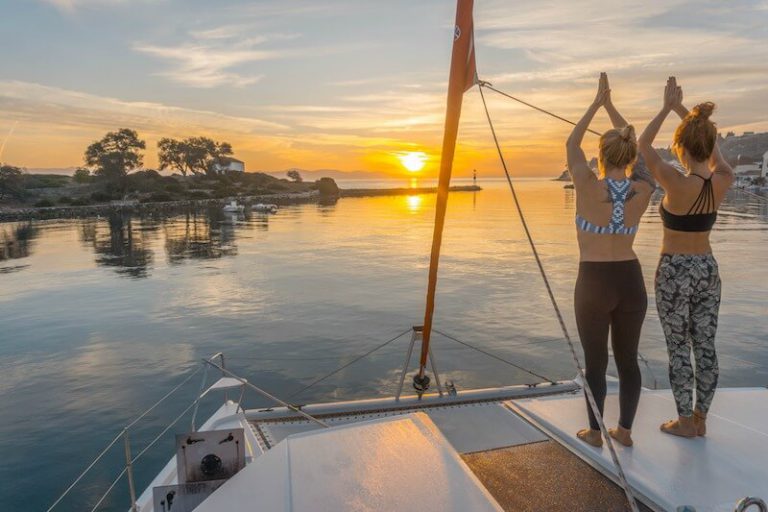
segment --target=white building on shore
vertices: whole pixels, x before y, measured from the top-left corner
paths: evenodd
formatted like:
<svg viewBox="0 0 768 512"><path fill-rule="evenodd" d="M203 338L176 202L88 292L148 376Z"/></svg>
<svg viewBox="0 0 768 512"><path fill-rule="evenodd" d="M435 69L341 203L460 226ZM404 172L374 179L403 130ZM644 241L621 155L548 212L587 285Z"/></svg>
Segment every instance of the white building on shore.
<svg viewBox="0 0 768 512"><path fill-rule="evenodd" d="M217 165L217 172L220 174L231 172L236 172L245 173L245 163L238 159L232 158L228 158L229 162L225 165Z"/></svg>

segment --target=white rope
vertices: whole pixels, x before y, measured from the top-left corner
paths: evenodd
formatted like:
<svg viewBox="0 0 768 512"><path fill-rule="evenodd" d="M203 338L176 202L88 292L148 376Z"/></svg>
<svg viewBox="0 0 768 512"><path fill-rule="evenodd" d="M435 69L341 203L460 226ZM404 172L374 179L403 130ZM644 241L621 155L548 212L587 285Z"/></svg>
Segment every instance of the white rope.
<svg viewBox="0 0 768 512"><path fill-rule="evenodd" d="M99 454L88 466L56 500L47 510L46 512L50 512L55 508L92 468L107 452L122 436L122 430Z"/></svg>
<svg viewBox="0 0 768 512"><path fill-rule="evenodd" d="M124 435L122 430L114 438L92 461L54 502L45 512L51 512L87 474L117 442ZM195 375L199 372L203 365L201 365L180 383L126 426L125 429L132 428L139 420L143 418L191 379Z"/></svg>
<svg viewBox="0 0 768 512"><path fill-rule="evenodd" d="M95 512L102 503L114 488L115 486L125 474L127 472L127 468L124 468L119 474L113 481L105 493L101 497L91 510L91 512Z"/></svg>
<svg viewBox="0 0 768 512"><path fill-rule="evenodd" d="M203 359L203 362L219 370L238 381L244 386L254 390L263 396L285 407L311 421L325 428L329 428L329 425L322 421L308 414L297 407L282 400L252 384L228 370L207 359Z"/></svg>
<svg viewBox="0 0 768 512"><path fill-rule="evenodd" d="M160 438L182 418L195 404L195 402L193 402L185 409L168 425L143 449L131 460L132 464L139 460L139 458L155 444Z"/></svg>
<svg viewBox="0 0 768 512"><path fill-rule="evenodd" d="M518 198L499 143L485 99L482 88L483 81L478 86L486 115L501 163L507 179L525 233L528 240L538 267L565 338L567 342L578 373L582 380L588 403L599 425L601 433L606 442L613 462L616 468L618 479L625 493L632 512L640 512L630 486L626 478L611 438L606 427L591 390L587 382L574 345L571 339L562 314L558 305L528 226Z"/></svg>

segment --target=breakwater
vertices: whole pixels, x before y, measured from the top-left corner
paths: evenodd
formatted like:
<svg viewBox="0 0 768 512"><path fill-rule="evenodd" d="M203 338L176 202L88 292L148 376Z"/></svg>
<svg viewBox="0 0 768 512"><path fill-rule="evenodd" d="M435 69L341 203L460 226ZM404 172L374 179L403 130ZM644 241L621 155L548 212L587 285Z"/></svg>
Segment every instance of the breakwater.
<svg viewBox="0 0 768 512"><path fill-rule="evenodd" d="M340 197L364 197L377 196L400 195L413 195L435 193L437 192L437 187L432 187L410 188L405 187L401 188L373 189L342 189L339 193ZM473 192L483 190L478 186L471 185L469 186L458 186L450 187L450 192Z"/></svg>

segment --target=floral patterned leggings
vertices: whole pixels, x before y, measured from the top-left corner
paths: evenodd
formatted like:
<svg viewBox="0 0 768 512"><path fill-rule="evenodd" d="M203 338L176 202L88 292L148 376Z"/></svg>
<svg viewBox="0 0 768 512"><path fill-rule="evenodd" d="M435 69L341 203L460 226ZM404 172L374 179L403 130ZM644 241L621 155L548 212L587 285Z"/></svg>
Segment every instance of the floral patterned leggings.
<svg viewBox="0 0 768 512"><path fill-rule="evenodd" d="M721 292L721 284L717 263L712 255L662 254L656 274L655 288L657 309L666 339L669 358L669 378L679 416L690 417L693 413L693 399L694 373L691 363L690 351L692 345L695 361L696 409L706 414L711 404L717 385L719 371L715 343Z"/></svg>

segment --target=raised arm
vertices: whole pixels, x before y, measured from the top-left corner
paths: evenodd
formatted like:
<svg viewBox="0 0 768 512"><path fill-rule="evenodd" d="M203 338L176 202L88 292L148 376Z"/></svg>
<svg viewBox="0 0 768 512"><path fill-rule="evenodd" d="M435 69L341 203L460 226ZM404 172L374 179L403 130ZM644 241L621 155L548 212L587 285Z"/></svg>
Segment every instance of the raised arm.
<svg viewBox="0 0 768 512"><path fill-rule="evenodd" d="M682 89L677 86L675 77L669 77L664 95L664 103L661 110L648 125L638 140L639 151L644 158L645 162L654 178L666 189L675 186L683 181L683 177L677 169L663 160L653 148L653 142L667 117L672 110L678 109L678 104L682 109Z"/></svg>
<svg viewBox="0 0 768 512"><path fill-rule="evenodd" d="M680 118L682 120L688 115L689 111L686 107L683 106L682 101L682 95L680 96L680 100L673 108L673 110Z"/></svg>
<svg viewBox="0 0 768 512"><path fill-rule="evenodd" d="M656 182L649 170L641 153L638 157L632 167L630 178L634 181L647 184L652 190L656 188ZM629 125L626 119L620 114L618 110L612 102L611 91L608 87L608 94L605 103L605 109L615 129L620 129Z"/></svg>
<svg viewBox="0 0 768 512"><path fill-rule="evenodd" d="M629 124L623 117L619 112L612 102L611 90L606 77L606 81L605 84L608 90L604 105L606 111L611 121L613 128L621 129Z"/></svg>
<svg viewBox="0 0 768 512"><path fill-rule="evenodd" d="M594 116L601 106L603 106L609 93L606 73L601 73L597 93L595 99L580 120L574 127L566 143L568 168L574 182L574 185L578 185L596 177L589 167L584 153L581 146L585 133Z"/></svg>
<svg viewBox="0 0 768 512"><path fill-rule="evenodd" d="M729 187L733 184L735 177L734 171L724 158L719 148L719 142L715 141L714 149L709 161L709 166L713 173L719 176L726 178Z"/></svg>

